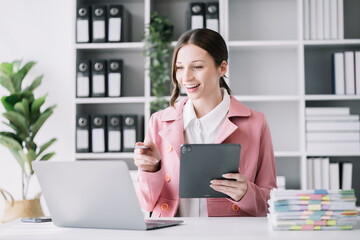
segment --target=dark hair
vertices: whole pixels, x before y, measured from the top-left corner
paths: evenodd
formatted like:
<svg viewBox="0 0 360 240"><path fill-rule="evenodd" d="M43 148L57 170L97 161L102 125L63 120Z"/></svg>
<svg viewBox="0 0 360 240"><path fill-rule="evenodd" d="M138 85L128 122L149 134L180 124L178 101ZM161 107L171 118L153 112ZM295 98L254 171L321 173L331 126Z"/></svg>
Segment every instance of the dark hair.
<svg viewBox="0 0 360 240"><path fill-rule="evenodd" d="M175 102L178 97L180 92L180 88L178 82L176 78L176 63L178 52L182 46L189 44L193 44L207 51L211 55L215 62L216 67L219 67L223 61L228 61L228 52L226 44L224 40L220 34L212 30L204 28L187 31L182 34L179 39L174 49L172 60L172 79L173 89L170 101L170 106L174 106ZM225 80L223 75L220 79L220 87L225 88L230 96L231 91Z"/></svg>

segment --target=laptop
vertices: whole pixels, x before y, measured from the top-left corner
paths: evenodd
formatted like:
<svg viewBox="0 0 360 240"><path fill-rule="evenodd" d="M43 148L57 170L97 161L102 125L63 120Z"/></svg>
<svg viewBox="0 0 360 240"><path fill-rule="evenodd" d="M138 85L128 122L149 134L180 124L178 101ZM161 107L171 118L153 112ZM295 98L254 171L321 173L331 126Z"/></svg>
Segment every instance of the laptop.
<svg viewBox="0 0 360 240"><path fill-rule="evenodd" d="M56 226L65 227L102 228L116 229L139 230L144 230L167 227L177 225L183 222L182 220L144 219L144 215L138 202L134 187L127 165L124 161L73 161L67 162L41 161L33 163L33 168L36 174L51 216L53 222Z"/></svg>

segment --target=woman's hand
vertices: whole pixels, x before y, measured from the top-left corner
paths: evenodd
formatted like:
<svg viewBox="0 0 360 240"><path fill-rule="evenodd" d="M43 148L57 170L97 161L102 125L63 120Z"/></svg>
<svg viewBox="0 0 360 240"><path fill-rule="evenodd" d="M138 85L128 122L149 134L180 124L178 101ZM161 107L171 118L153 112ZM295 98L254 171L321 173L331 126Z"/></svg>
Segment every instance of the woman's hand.
<svg viewBox="0 0 360 240"><path fill-rule="evenodd" d="M235 179L233 180L221 180L215 179L209 182L211 183L210 187L217 191L225 194L231 197L233 200L238 201L242 199L242 198L245 194L247 190L248 185L247 184L247 180L245 176L239 173L227 173L222 176L227 179Z"/></svg>
<svg viewBox="0 0 360 240"><path fill-rule="evenodd" d="M146 146L150 148L144 149L139 149L135 148L134 153L134 162L135 164L140 170L148 172L155 172L159 170L160 168L160 164L161 156L158 148L156 144L151 141L145 141L144 143L140 142L136 142L136 146Z"/></svg>

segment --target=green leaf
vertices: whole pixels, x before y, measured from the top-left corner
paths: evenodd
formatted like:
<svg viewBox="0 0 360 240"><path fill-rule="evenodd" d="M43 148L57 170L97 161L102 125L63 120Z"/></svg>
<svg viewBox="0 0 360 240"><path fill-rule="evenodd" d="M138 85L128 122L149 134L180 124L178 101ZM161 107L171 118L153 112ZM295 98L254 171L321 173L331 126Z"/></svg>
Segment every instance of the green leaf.
<svg viewBox="0 0 360 240"><path fill-rule="evenodd" d="M44 96L37 99L32 102L31 107L31 114L33 115L39 112L40 111L40 107L42 106L45 101L46 98L48 94L45 94Z"/></svg>
<svg viewBox="0 0 360 240"><path fill-rule="evenodd" d="M28 91L32 92L33 91L40 85L42 81L43 75L41 75L36 78L35 79L30 86L25 89L24 91Z"/></svg>
<svg viewBox="0 0 360 240"><path fill-rule="evenodd" d="M0 136L4 136L9 137L15 140L21 145L22 145L22 139L17 135L12 132L8 132L2 131L4 132L0 132Z"/></svg>
<svg viewBox="0 0 360 240"><path fill-rule="evenodd" d="M9 77L11 76L5 75L0 75L0 84L10 92L11 94L15 92L16 89L14 84L11 78Z"/></svg>
<svg viewBox="0 0 360 240"><path fill-rule="evenodd" d="M2 102L6 110L11 111L15 110L14 109L14 106L16 103L21 101L21 95L18 93L14 93L9 96L5 96L1 98L1 102Z"/></svg>
<svg viewBox="0 0 360 240"><path fill-rule="evenodd" d="M1 63L0 66L0 71L4 73L6 75L11 75L13 72L13 65L11 63L3 62L5 63Z"/></svg>
<svg viewBox="0 0 360 240"><path fill-rule="evenodd" d="M38 156L42 153L55 142L58 140L55 138L52 139L46 143L41 146L38 154L36 155Z"/></svg>
<svg viewBox="0 0 360 240"><path fill-rule="evenodd" d="M13 66L13 71L18 71L20 68L22 61L23 60L16 60L11 63Z"/></svg>
<svg viewBox="0 0 360 240"><path fill-rule="evenodd" d="M40 161L44 161L48 160L55 155L55 152L50 152L52 153L45 154L40 160Z"/></svg>
<svg viewBox="0 0 360 240"><path fill-rule="evenodd" d="M22 150L22 146L21 145L17 140L12 138L12 137L4 135L5 134L0 134L0 143L11 150Z"/></svg>
<svg viewBox="0 0 360 240"><path fill-rule="evenodd" d="M22 100L22 101L15 104L14 109L17 112L23 115L28 121L30 120L29 109L29 103L27 99L25 98L23 99Z"/></svg>
<svg viewBox="0 0 360 240"><path fill-rule="evenodd" d="M26 173L26 171L24 165L27 158L22 149L20 150L16 150L10 149L10 151L15 158L18 162L21 167L23 172Z"/></svg>
<svg viewBox="0 0 360 240"><path fill-rule="evenodd" d="M21 92L21 85L24 78L29 71L36 63L34 62L29 62L25 64L20 70L13 74L12 78L14 85L16 93L17 92Z"/></svg>
<svg viewBox="0 0 360 240"><path fill-rule="evenodd" d="M11 111L6 111L8 112L3 113L3 117L4 116L9 120L11 124L15 125L23 134L28 135L29 133L29 126L28 122L25 118L24 116L23 116L19 113Z"/></svg>
<svg viewBox="0 0 360 240"><path fill-rule="evenodd" d="M33 125L32 128L32 139L33 139L46 120L52 115L53 111L52 109L56 106L52 106L54 107L51 107L46 110L41 114L40 115Z"/></svg>
<svg viewBox="0 0 360 240"><path fill-rule="evenodd" d="M27 154L26 157L27 155L27 162L29 166L31 176L34 172L32 167L32 163L35 159L36 160L37 155L34 153L36 152L32 150L32 149L30 149Z"/></svg>

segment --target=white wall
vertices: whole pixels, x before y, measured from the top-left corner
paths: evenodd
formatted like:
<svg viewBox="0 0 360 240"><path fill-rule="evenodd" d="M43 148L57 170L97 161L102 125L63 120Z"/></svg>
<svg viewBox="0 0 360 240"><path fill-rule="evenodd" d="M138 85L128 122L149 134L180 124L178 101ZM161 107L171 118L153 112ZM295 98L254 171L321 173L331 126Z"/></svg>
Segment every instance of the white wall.
<svg viewBox="0 0 360 240"><path fill-rule="evenodd" d="M10 62L16 59L23 59L23 62L32 60L37 62L26 78L25 83L29 84L36 76L44 74L42 85L35 91L35 98L49 93L44 107L57 104L54 113L39 132L36 140L40 145L55 136L59 140L50 148L57 153L52 160L61 161L74 159L74 130L75 108L74 100L75 92L75 52L74 48L75 22L75 0L0 0L0 62ZM13 194L16 199L21 199L21 176L20 167L6 148L0 144L0 186ZM30 191L33 195L40 190L35 178ZM0 219L4 210L4 200L0 194ZM0 131L10 130L1 122L6 119L1 114ZM7 90L0 86L0 96L8 95ZM5 112L1 104L0 113Z"/></svg>

